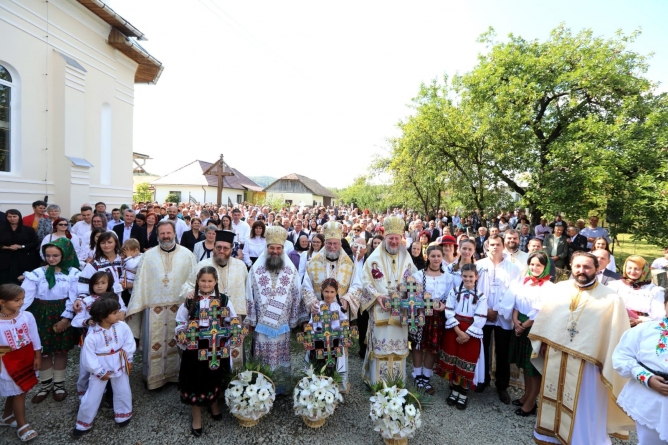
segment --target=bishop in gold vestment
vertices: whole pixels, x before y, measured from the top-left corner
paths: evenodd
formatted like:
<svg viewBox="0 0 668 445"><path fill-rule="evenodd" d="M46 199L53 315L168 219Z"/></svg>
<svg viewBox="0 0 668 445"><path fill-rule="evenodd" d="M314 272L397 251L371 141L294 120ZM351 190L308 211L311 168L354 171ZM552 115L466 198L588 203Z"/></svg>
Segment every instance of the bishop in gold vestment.
<svg viewBox="0 0 668 445"><path fill-rule="evenodd" d="M634 422L616 405L616 400L627 380L614 371L612 364L612 354L622 335L630 326L628 316L622 299L610 289L594 280L584 286L573 280L561 282L552 287L551 292L543 298L543 304L529 335L533 345L532 363L542 374L542 384L539 399L538 417L534 437L537 444L555 443L581 445L602 445L611 443L609 435L621 438L627 437L626 429L633 429Z"/></svg>

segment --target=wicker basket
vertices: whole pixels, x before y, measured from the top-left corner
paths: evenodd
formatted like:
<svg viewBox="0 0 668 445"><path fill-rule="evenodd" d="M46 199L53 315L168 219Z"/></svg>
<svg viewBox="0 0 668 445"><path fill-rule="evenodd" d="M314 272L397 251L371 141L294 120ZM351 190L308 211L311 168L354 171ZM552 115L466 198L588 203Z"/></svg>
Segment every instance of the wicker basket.
<svg viewBox="0 0 668 445"><path fill-rule="evenodd" d="M326 418L322 418L317 420L312 420L305 416L301 416L305 424L306 425L311 428L316 429L321 427L325 424L326 420Z"/></svg>
<svg viewBox="0 0 668 445"><path fill-rule="evenodd" d="M383 438L385 444L388 445L407 445L409 439L405 438L391 439Z"/></svg>
<svg viewBox="0 0 668 445"><path fill-rule="evenodd" d="M240 426L246 428L248 428L253 427L259 423L259 419L255 420L253 419L247 418L234 414L234 415L237 419Z"/></svg>

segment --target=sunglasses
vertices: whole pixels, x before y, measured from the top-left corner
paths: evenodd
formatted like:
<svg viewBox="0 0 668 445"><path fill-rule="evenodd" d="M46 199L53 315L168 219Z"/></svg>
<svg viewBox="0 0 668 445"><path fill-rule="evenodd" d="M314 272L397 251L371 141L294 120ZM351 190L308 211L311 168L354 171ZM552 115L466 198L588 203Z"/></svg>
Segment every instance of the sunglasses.
<svg viewBox="0 0 668 445"><path fill-rule="evenodd" d="M57 224L57 226L68 226L68 224L66 223L61 223Z"/></svg>

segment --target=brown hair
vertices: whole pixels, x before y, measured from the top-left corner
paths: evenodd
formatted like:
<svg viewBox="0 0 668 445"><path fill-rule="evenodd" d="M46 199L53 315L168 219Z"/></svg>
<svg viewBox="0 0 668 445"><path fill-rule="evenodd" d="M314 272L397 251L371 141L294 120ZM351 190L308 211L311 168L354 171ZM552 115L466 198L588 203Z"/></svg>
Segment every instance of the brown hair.
<svg viewBox="0 0 668 445"><path fill-rule="evenodd" d="M257 235L255 235L255 230L257 227L261 227L262 231L260 237L264 239L265 235L266 226L264 222L260 220L253 222L253 224L251 230L251 238L253 238Z"/></svg>
<svg viewBox="0 0 668 445"><path fill-rule="evenodd" d="M14 284L8 283L10 284L4 284L0 285L0 300L4 301L8 301L13 300L20 296L20 295L24 294L24 289L20 286Z"/></svg>

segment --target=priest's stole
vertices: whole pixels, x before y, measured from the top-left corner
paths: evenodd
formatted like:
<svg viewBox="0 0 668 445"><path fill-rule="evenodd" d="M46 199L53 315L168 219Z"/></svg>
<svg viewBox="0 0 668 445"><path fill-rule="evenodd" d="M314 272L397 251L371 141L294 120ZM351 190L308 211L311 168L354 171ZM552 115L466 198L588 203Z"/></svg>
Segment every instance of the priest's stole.
<svg viewBox="0 0 668 445"><path fill-rule="evenodd" d="M543 377L540 398L541 402L539 407L536 431L547 436L556 437L564 443L571 443L578 399L585 361L553 347L549 346L544 360Z"/></svg>

